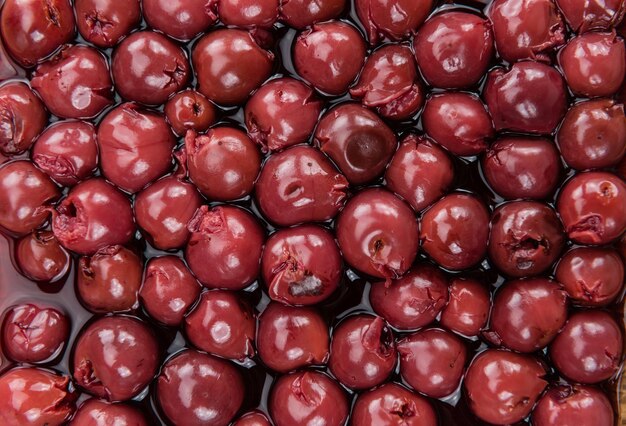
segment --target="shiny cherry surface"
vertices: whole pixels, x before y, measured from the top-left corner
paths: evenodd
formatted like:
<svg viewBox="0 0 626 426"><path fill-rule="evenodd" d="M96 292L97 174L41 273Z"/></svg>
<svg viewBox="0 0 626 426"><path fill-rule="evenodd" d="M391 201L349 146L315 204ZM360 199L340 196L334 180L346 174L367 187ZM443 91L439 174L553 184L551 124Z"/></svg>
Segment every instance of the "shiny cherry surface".
<svg viewBox="0 0 626 426"><path fill-rule="evenodd" d="M27 85L21 82L10 82L0 86L0 120L0 153L9 156L21 153L29 149L46 125L48 116L43 104L40 100Z"/></svg>
<svg viewBox="0 0 626 426"><path fill-rule="evenodd" d="M400 40L405 39L416 32L424 22L434 6L434 0L426 0L417 2L410 0L399 0L392 3L385 0L356 0L354 6L358 17L367 32L368 38L371 44L376 44L384 37L394 40Z"/></svg>
<svg viewBox="0 0 626 426"><path fill-rule="evenodd" d="M216 22L217 18L212 1L200 0L175 1L167 0L142 0L143 14L146 21L151 27L164 33L172 38L184 41L190 40L200 33L211 27Z"/></svg>
<svg viewBox="0 0 626 426"><path fill-rule="evenodd" d="M16 243L15 252L15 260L21 271L25 276L34 281L53 283L62 279L68 271L70 267L70 255L62 246L51 231L39 230L25 236Z"/></svg>
<svg viewBox="0 0 626 426"><path fill-rule="evenodd" d="M129 426L148 426L148 423L142 412L132 406L118 403L112 404L92 398L87 400L81 404L69 424L71 426L114 426L118 425Z"/></svg>
<svg viewBox="0 0 626 426"><path fill-rule="evenodd" d="M589 426L604 424L609 425L614 424L614 413L611 403L604 393L593 387L581 385L565 385L551 388L542 396L534 410L532 417L533 425L540 426L574 425Z"/></svg>
<svg viewBox="0 0 626 426"><path fill-rule="evenodd" d="M473 336L478 335L485 326L489 315L490 307L490 297L489 290L485 284L473 279L456 278L451 280L449 287L449 301L441 313L440 321L441 325L452 331L467 336Z"/></svg>
<svg viewBox="0 0 626 426"><path fill-rule="evenodd" d="M216 109L210 101L202 94L193 90L186 90L173 95L166 103L164 109L165 116L173 131L179 136L183 136L187 130L193 130L197 132L204 132L216 121Z"/></svg>
<svg viewBox="0 0 626 426"><path fill-rule="evenodd" d="M76 13L78 30L80 34L85 40L102 48L112 47L133 30L140 23L141 17L141 11L140 0L131 0L122 2L115 0L74 0L74 6Z"/></svg>

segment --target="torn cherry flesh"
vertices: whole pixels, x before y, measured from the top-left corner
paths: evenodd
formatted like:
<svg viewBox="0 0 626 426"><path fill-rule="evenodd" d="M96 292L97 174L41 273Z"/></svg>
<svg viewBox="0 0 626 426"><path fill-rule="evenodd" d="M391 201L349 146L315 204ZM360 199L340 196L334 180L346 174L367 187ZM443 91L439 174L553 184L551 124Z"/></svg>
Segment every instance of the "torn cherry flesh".
<svg viewBox="0 0 626 426"><path fill-rule="evenodd" d="M48 120L48 115L41 101L26 84L19 82L9 82L0 86L0 154L8 156L19 154L29 149L44 129Z"/></svg>
<svg viewBox="0 0 626 426"><path fill-rule="evenodd" d="M140 0L128 0L124 1L112 0L74 0L74 6L76 13L78 30L81 36L87 41L101 48L108 48L114 46L140 24L141 18L141 11Z"/></svg>

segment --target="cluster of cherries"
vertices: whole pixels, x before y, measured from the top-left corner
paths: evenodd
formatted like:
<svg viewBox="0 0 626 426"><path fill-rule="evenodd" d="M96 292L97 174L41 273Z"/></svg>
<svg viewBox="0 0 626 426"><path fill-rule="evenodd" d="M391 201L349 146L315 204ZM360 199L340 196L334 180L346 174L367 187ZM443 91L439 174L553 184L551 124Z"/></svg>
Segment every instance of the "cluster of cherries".
<svg viewBox="0 0 626 426"><path fill-rule="evenodd" d="M612 426L616 420L614 385L622 363L623 333L620 318L626 248L626 122L624 114L626 54L620 23L626 10L625 0L501 0L452 3L424 0L274 0L5 0L0 15L0 226L10 242L16 270L52 294L34 293L3 281L1 348L6 360L0 378L0 424L8 426L70 424L80 426L169 424L179 426L503 425L530 422L536 426ZM81 308L54 294L69 285ZM75 318L83 307L93 315L87 322Z"/></svg>

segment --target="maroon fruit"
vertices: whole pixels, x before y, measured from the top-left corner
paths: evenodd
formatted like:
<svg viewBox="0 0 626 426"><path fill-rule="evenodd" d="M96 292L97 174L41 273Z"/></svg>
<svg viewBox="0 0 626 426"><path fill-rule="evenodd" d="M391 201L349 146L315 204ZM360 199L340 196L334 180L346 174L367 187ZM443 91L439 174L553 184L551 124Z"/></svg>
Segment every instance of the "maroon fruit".
<svg viewBox="0 0 626 426"><path fill-rule="evenodd" d="M449 301L441 313L440 321L441 325L457 333L467 336L474 336L479 334L486 324L490 308L490 296L489 291L485 284L473 279L456 278L450 281L449 290Z"/></svg>
<svg viewBox="0 0 626 426"><path fill-rule="evenodd" d="M532 421L534 426L550 426L573 425L585 426L608 425L614 424L614 413L612 404L605 394L596 388L582 385L563 385L549 389L539 401L532 414Z"/></svg>
<svg viewBox="0 0 626 426"><path fill-rule="evenodd" d="M303 29L317 22L326 21L338 17L343 12L347 5L347 0L317 0L313 2L309 0L282 0L279 9L280 15L280 19L288 25L297 29Z"/></svg>
<svg viewBox="0 0 626 426"><path fill-rule="evenodd" d="M124 404L111 404L106 402L91 398L82 403L69 424L71 426L113 426L117 425L130 426L148 426L148 423L141 411L130 405Z"/></svg>
<svg viewBox="0 0 626 426"><path fill-rule="evenodd" d="M200 33L206 30L216 22L217 16L211 1L201 0L196 0L172 2L168 0L142 0L143 10L143 14L147 23L153 28L160 31L173 38L185 41L190 40Z"/></svg>
<svg viewBox="0 0 626 426"><path fill-rule="evenodd" d="M44 128L48 117L42 102L27 85L21 82L10 82L0 86L0 153L9 156L22 153L30 148Z"/></svg>
<svg viewBox="0 0 626 426"><path fill-rule="evenodd" d="M189 130L193 130L197 132L205 132L216 120L216 109L210 101L202 94L193 90L186 90L176 94L169 99L165 105L164 111L166 118L172 129L177 135L182 136Z"/></svg>
<svg viewBox="0 0 626 426"><path fill-rule="evenodd" d="M356 0L354 6L358 17L365 29L371 44L378 44L381 38L388 38L394 40L399 40L407 38L414 34L423 23L432 9L434 4L434 0L426 0L417 2L410 0L399 0L392 3L384 0Z"/></svg>
<svg viewBox="0 0 626 426"><path fill-rule="evenodd" d="M220 19L226 26L249 27L254 28L258 27L263 28L271 28L278 19L279 6L280 0L218 0L218 11Z"/></svg>
<svg viewBox="0 0 626 426"><path fill-rule="evenodd" d="M70 268L70 257L67 251L64 249L51 231L35 231L16 242L15 250L15 260L21 272L28 278L34 281L46 282L50 283L58 281L62 279Z"/></svg>
<svg viewBox="0 0 626 426"><path fill-rule="evenodd" d="M102 48L112 47L117 44L120 40L131 32L141 22L141 9L139 0L130 0L121 2L116 0L75 0L74 5L76 12L78 30L80 34L85 40Z"/></svg>

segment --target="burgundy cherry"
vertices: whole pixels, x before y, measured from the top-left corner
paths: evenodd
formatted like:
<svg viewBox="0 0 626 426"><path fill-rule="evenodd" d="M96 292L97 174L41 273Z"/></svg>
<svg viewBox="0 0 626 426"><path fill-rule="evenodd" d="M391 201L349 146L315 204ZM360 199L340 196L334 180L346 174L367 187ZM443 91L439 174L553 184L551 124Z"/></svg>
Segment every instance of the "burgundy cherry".
<svg viewBox="0 0 626 426"><path fill-rule="evenodd" d="M148 426L148 422L140 410L128 404L112 404L92 398L82 403L69 424L71 426L114 426L118 425L127 426Z"/></svg>
<svg viewBox="0 0 626 426"><path fill-rule="evenodd" d="M182 136L189 130L193 130L197 132L205 132L216 120L216 109L210 101L202 94L193 90L186 90L176 94L169 99L165 105L164 111L166 118L172 129L177 135Z"/></svg>
<svg viewBox="0 0 626 426"><path fill-rule="evenodd" d="M272 426L266 415L258 411L252 411L247 413L242 416L231 425L233 426Z"/></svg>
<svg viewBox="0 0 626 426"><path fill-rule="evenodd" d="M409 37L416 32L426 19L432 9L434 4L433 0L416 1L408 0L399 0L392 3L382 0L356 0L354 6L358 17L365 29L367 33L370 44L374 45L379 43L382 38L388 38L392 40L401 40Z"/></svg>
<svg viewBox="0 0 626 426"><path fill-rule="evenodd" d="M625 3L621 0L606 0L601 3L576 0L556 0L556 3L563 14L565 19L573 31L581 33L592 30L609 30L614 26L618 24L623 17L626 8Z"/></svg>
<svg viewBox="0 0 626 426"><path fill-rule="evenodd" d="M130 0L121 2L116 0L74 0L74 6L76 13L78 31L85 40L101 48L106 48L115 46L120 40L131 32L141 22L141 11L140 0Z"/></svg>
<svg viewBox="0 0 626 426"><path fill-rule="evenodd" d="M280 0L218 0L218 11L220 19L225 25L230 26L258 28L271 28L278 19L279 6Z"/></svg>
<svg viewBox="0 0 626 426"><path fill-rule="evenodd" d="M614 424L614 411L611 402L603 392L593 387L581 385L563 385L549 389L538 402L532 414L532 424L536 426L550 426L573 425L585 426L608 425Z"/></svg>
<svg viewBox="0 0 626 426"><path fill-rule="evenodd" d="M473 279L456 278L451 280L449 287L449 302L441 312L440 323L443 326L457 333L467 336L477 336L487 323L490 307L490 296L489 291L485 284Z"/></svg>
<svg viewBox="0 0 626 426"><path fill-rule="evenodd" d="M21 272L28 278L34 281L52 283L61 280L70 268L70 257L67 251L64 249L51 231L35 231L16 242L15 251L15 259Z"/></svg>
<svg viewBox="0 0 626 426"><path fill-rule="evenodd" d="M313 3L309 0L291 0L287 1L281 1L279 7L280 19L291 27L298 29L303 29L317 22L327 21L339 17L347 6L347 0L317 0Z"/></svg>
<svg viewBox="0 0 626 426"><path fill-rule="evenodd" d="M44 128L48 120L48 116L42 102L27 85L21 82L10 82L0 86L0 122L0 153L9 156L22 153L30 148Z"/></svg>
<svg viewBox="0 0 626 426"><path fill-rule="evenodd" d="M153 28L160 31L173 38L184 41L190 40L213 25L217 19L217 16L211 1L199 1L195 0L189 1L172 2L168 0L142 0L143 10L143 15L147 23Z"/></svg>

